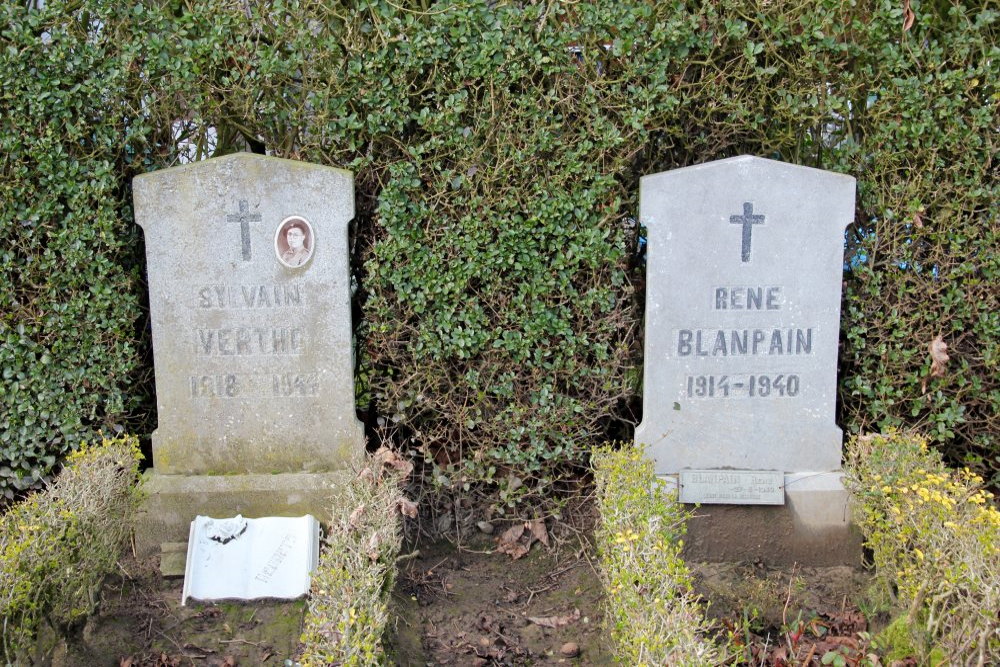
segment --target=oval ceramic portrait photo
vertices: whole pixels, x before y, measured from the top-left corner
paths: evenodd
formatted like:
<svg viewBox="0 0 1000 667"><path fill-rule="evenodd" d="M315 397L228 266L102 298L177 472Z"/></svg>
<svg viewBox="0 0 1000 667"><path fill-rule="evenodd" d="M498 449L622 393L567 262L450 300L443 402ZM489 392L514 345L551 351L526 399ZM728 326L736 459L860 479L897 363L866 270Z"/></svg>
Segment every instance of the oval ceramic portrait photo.
<svg viewBox="0 0 1000 667"><path fill-rule="evenodd" d="M282 220L276 231L274 243L276 256L283 265L290 268L299 268L305 265L311 258L314 248L314 235L310 223L304 218L300 216L290 216Z"/></svg>

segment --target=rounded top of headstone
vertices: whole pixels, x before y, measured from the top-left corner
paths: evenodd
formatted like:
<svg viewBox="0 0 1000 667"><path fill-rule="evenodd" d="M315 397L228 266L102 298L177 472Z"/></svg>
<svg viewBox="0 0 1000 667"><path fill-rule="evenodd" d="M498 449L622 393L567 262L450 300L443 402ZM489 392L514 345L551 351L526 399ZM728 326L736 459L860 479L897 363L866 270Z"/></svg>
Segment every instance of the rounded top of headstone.
<svg viewBox="0 0 1000 667"><path fill-rule="evenodd" d="M274 172L328 174L353 179L353 173L348 170L313 163L246 152L238 152L219 157L214 157L199 161L167 168L136 176L133 181L134 188L143 188L145 183L155 183L162 179L175 179L215 172L263 170Z"/></svg>
<svg viewBox="0 0 1000 667"><path fill-rule="evenodd" d="M771 174L786 174L790 176L822 178L854 187L855 178L849 175L750 155L739 156L712 161L648 175L641 178L643 182L665 178L690 178L696 174L712 171L726 170L749 177Z"/></svg>

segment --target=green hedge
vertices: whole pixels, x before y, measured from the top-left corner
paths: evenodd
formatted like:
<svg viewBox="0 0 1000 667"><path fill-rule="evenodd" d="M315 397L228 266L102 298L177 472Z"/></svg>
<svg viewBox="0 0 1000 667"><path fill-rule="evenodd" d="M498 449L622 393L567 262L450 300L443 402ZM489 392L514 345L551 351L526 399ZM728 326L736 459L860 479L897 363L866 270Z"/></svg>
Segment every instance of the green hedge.
<svg viewBox="0 0 1000 667"><path fill-rule="evenodd" d="M33 655L39 632L46 625L62 633L88 616L99 602L98 591L104 579L114 568L132 528L132 520L141 496L136 482L140 457L137 438L121 437L92 446L84 446L70 456L64 469L48 487L15 504L0 516L0 661L4 664L40 664L42 655Z"/></svg>
<svg viewBox="0 0 1000 667"><path fill-rule="evenodd" d="M38 487L63 455L103 427L111 431L132 415L150 390L151 375L142 360L143 334L136 326L140 316L140 236L132 221L127 183L130 174L143 168L131 146L149 132L140 112L141 67L136 59L140 42L117 31L124 23L100 3L50 3L45 11L26 11L24 2L0 5L0 203L0 399L0 494L10 500L19 491ZM106 23L99 35L93 29L98 21Z"/></svg>
<svg viewBox="0 0 1000 667"><path fill-rule="evenodd" d="M353 235L358 315L359 400L380 418L382 436L422 456L435 480L451 489L491 479L506 502L530 490L545 491L608 434L623 438L638 417L643 267L634 258L638 179L640 175L746 153L854 174L860 187L856 223L849 229L841 377L841 422L850 432L901 424L920 426L949 454L992 476L998 469L998 340L996 136L996 11L968 3L910 2L916 19L907 29L901 4L889 1L789 3L611 1L568 3L453 2L419 3L206 0L198 3L140 3L116 10L109 1L50 2L45 12L3 8L2 182L3 281L3 327L3 454L20 485L44 475L55 456L103 422L133 421L149 432L136 408L151 391L148 361L136 344L143 321L136 259L140 247L128 207L128 176L168 163L178 155L171 129L182 119L184 138L219 153L261 146L278 155L349 168L357 173L358 214ZM942 377L931 377L927 344L941 334L952 358ZM87 38L86 6L101 16L101 31Z"/></svg>

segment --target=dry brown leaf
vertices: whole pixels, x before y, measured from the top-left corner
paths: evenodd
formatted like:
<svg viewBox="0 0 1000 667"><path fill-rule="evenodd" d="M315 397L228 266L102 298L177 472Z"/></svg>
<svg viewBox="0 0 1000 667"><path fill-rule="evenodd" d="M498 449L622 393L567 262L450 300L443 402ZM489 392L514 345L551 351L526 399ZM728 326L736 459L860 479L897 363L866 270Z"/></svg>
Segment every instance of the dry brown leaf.
<svg viewBox="0 0 1000 667"><path fill-rule="evenodd" d="M903 32L909 31L913 26L915 19L915 14L912 10L910 0L904 0L904 4L903 8L904 16Z"/></svg>
<svg viewBox="0 0 1000 667"><path fill-rule="evenodd" d="M348 521L350 528L357 530L361 518L366 508L364 504L356 508L351 514Z"/></svg>
<svg viewBox="0 0 1000 667"><path fill-rule="evenodd" d="M237 667L237 662L235 658L231 656L226 656L222 664L222 667Z"/></svg>
<svg viewBox="0 0 1000 667"><path fill-rule="evenodd" d="M389 467L401 473L403 478L407 478L411 473L413 469L412 462L405 460L394 451L385 446L381 446L372 457L380 469L383 467Z"/></svg>
<svg viewBox="0 0 1000 667"><path fill-rule="evenodd" d="M120 657L119 667L133 667L133 657Z"/></svg>
<svg viewBox="0 0 1000 667"><path fill-rule="evenodd" d="M580 609L575 609L572 613L560 616L536 617L527 617L531 623L544 627L555 629L569 624L579 619L581 615Z"/></svg>
<svg viewBox="0 0 1000 667"><path fill-rule="evenodd" d="M366 467L360 471L357 478L373 483L375 481L375 477L370 467Z"/></svg>
<svg viewBox="0 0 1000 667"><path fill-rule="evenodd" d="M948 346L944 341L942 335L939 335L929 343L928 348L932 361L930 375L933 377L944 377L946 370L946 365L950 358L947 352Z"/></svg>
<svg viewBox="0 0 1000 667"><path fill-rule="evenodd" d="M417 516L418 508L418 504L404 497L400 497L397 501L397 508L401 514L410 518L415 519Z"/></svg>
<svg viewBox="0 0 1000 667"><path fill-rule="evenodd" d="M373 533L370 538L367 547L367 554L372 561L378 560L379 555L379 551L381 544L381 539L378 533Z"/></svg>
<svg viewBox="0 0 1000 667"><path fill-rule="evenodd" d="M526 524L522 523L513 526L504 532L497 540L497 552L504 553L510 555L512 559L516 560L522 557L528 553L528 547L519 541L524 533Z"/></svg>
<svg viewBox="0 0 1000 667"><path fill-rule="evenodd" d="M525 527L530 531L529 544L529 548L533 541L539 541L547 547L549 547L550 543L544 521L543 519L537 519L525 523Z"/></svg>

